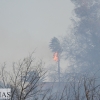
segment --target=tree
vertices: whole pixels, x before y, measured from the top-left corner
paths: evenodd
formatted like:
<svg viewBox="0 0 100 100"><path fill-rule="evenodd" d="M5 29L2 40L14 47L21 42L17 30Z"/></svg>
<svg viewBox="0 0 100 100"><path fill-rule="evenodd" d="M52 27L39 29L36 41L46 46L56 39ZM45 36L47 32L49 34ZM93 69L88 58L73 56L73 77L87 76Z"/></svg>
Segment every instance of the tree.
<svg viewBox="0 0 100 100"><path fill-rule="evenodd" d="M11 88L11 100L35 100L39 98L40 93L42 93L41 88L42 90L43 84L42 79L44 78L45 72L43 70L43 64L44 63L40 62L36 64L35 65L35 61L33 57L31 56L33 55L28 55L30 56L23 59L24 60L17 62L19 63L13 63L13 73L9 72L5 70L5 64L2 68L0 76L1 76L0 79L1 83L2 81L1 87L4 88Z"/></svg>
<svg viewBox="0 0 100 100"><path fill-rule="evenodd" d="M54 39L53 37L49 46L52 51L53 53L54 51L54 60L57 61L58 65L58 74L59 86L60 84L60 61L62 50L62 49L61 45L59 41L55 36Z"/></svg>
<svg viewBox="0 0 100 100"><path fill-rule="evenodd" d="M99 46L100 40L100 0L70 0L74 3L75 7L74 11L75 13L76 18L73 19L74 27L71 32L73 32L73 33L75 37L74 40L75 38L75 42L70 48L71 48L69 53L70 53L73 60L75 61L74 66L76 66L80 67L81 71L87 72L92 71L90 72L95 72L95 71L100 69L99 66L100 68L100 44ZM64 51L68 53L67 51L68 49L66 47L68 43L66 39L64 41ZM75 47L74 45L75 44Z"/></svg>
<svg viewBox="0 0 100 100"><path fill-rule="evenodd" d="M49 46L52 51L52 52L56 52L61 53L62 51L61 45L59 40L55 37L53 38L52 39Z"/></svg>
<svg viewBox="0 0 100 100"><path fill-rule="evenodd" d="M0 77L0 88L11 88L11 100L100 100L100 82L98 85L98 81L100 81L100 78L94 77L96 76L88 77L87 75L85 76L79 76L78 80L75 76L74 78L74 76L70 78L70 81L68 81L65 83L60 85L60 95L58 90L57 92L56 90L59 86L56 82L54 86L49 86L49 84L47 84L47 85L49 89L45 88L44 89L41 87L45 87L42 85L45 85L44 82L40 82L43 77L45 73L44 71L43 73L42 62L40 62L35 65L34 60L31 55L23 60L17 63L14 63L13 66L13 75L12 73L5 70L5 63L1 70ZM50 84L53 85L54 83Z"/></svg>

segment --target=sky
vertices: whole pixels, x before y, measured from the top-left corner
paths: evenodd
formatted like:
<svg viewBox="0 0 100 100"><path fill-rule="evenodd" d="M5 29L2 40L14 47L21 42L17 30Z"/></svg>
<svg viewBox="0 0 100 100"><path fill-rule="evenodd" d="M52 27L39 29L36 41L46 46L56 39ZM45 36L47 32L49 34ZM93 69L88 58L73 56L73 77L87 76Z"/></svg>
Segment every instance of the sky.
<svg viewBox="0 0 100 100"><path fill-rule="evenodd" d="M34 56L38 59L43 59L47 66L50 64L55 63L52 58L53 56L52 52L50 51L49 46L50 41L53 37L57 37L59 38L66 35L69 27L71 24L71 20L70 20L73 15L72 14L73 8L73 4L69 1L71 0L0 0L0 63L1 65L4 61L5 62L8 64L13 62L17 62L18 60L22 59L28 55L30 53L35 50L35 52Z"/></svg>

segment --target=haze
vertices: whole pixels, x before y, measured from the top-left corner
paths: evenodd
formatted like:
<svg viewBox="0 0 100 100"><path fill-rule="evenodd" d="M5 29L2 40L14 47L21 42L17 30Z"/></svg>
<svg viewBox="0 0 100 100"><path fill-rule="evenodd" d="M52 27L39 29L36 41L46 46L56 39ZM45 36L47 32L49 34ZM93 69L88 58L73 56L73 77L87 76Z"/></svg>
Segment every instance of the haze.
<svg viewBox="0 0 100 100"><path fill-rule="evenodd" d="M52 62L53 61L52 58L53 55L49 49L49 45L48 47L50 41L54 36L59 37L63 36L67 34L68 27L69 27L71 23L70 19L72 16L72 14L73 6L71 2L67 0L0 0L0 64L4 62L8 63L10 62L11 64L14 60L15 62L18 61L20 59L22 59L30 53L35 50L36 48L35 53L36 58L39 58L44 60L44 62L48 64Z"/></svg>

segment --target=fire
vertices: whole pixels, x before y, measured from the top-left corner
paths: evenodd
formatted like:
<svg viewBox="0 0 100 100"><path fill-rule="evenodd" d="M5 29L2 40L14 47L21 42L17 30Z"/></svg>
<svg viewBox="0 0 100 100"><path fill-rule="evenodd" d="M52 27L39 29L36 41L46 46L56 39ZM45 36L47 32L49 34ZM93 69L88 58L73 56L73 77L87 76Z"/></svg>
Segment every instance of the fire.
<svg viewBox="0 0 100 100"><path fill-rule="evenodd" d="M55 52L53 57L54 61L58 61L58 54L59 53Z"/></svg>

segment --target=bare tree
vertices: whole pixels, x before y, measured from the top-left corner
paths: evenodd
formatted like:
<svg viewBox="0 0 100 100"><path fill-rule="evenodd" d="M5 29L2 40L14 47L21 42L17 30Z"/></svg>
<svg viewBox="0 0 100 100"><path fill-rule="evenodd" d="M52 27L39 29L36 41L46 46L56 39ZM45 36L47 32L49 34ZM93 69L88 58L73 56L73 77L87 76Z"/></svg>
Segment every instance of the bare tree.
<svg viewBox="0 0 100 100"><path fill-rule="evenodd" d="M17 63L13 63L13 68L12 66L13 70L12 73L5 70L5 64L2 68L0 78L2 79L0 79L2 83L1 86L2 88L6 87L4 88L11 88L11 100L30 100L31 97L31 100L34 100L39 97L39 95L43 85L43 82L42 82L45 75L45 72L43 70L43 66L42 68L43 64L41 60L39 63L35 64L35 59L31 56L33 55L29 55L29 57L25 58L21 61L20 61Z"/></svg>
<svg viewBox="0 0 100 100"><path fill-rule="evenodd" d="M35 59L34 59L31 54L29 57L25 58L17 63L13 63L13 67L12 65L13 70L12 73L6 70L5 67L5 63L1 70L0 75L0 82L3 84L0 84L0 88L11 88L11 100L100 100L100 79L99 77L95 77L95 75L90 77L86 75L87 76L80 76L78 77L74 76L72 77L71 75L70 79L67 80L67 82L63 82L60 84L60 88L58 91L59 84L58 82L54 83L53 82L49 83L50 82L45 82L43 81L45 74L45 72L42 66L43 66L42 60L36 64Z"/></svg>

